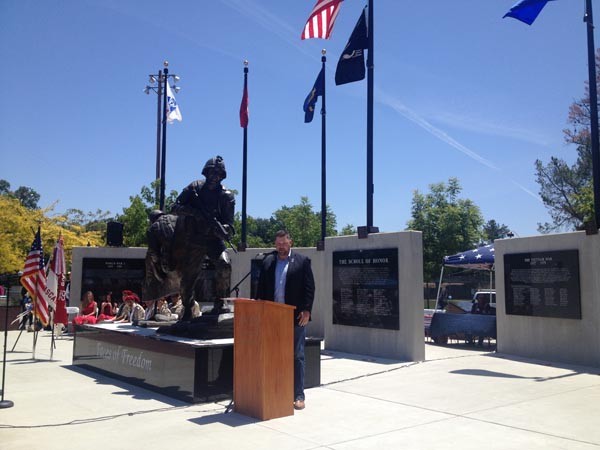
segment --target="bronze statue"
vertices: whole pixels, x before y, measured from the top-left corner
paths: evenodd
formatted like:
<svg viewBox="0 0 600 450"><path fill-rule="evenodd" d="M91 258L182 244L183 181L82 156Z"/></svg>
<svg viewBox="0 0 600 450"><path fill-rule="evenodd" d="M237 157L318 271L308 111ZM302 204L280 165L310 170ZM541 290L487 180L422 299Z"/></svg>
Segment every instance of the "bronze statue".
<svg viewBox="0 0 600 450"><path fill-rule="evenodd" d="M235 200L232 193L220 184L227 174L222 156L217 156L207 161L202 171L206 180L196 180L183 189L171 211L177 218L174 255L176 259L176 267L181 279L181 295L185 310L182 320L190 320L193 301L213 301L215 305L213 309L218 314L221 305L220 299L229 296L231 265L226 249L225 242L229 242L235 231L233 225ZM215 266L215 290L213 299L198 298L202 291L199 278L203 265L208 261Z"/></svg>

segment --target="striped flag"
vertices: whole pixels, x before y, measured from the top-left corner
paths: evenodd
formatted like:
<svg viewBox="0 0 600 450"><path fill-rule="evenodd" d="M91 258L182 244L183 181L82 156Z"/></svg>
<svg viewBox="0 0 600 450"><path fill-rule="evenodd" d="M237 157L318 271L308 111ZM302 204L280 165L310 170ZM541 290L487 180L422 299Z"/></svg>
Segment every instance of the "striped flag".
<svg viewBox="0 0 600 450"><path fill-rule="evenodd" d="M44 268L44 262L42 245L40 233L40 228L39 226L29 253L26 259L22 275L20 281L23 286L28 292L33 300L35 315L46 327L49 321L49 309L48 300L46 292L46 276Z"/></svg>
<svg viewBox="0 0 600 450"><path fill-rule="evenodd" d="M328 39L331 33L340 8L340 5L343 0L318 0L310 15L304 28L301 38L303 41L304 39L317 38Z"/></svg>
<svg viewBox="0 0 600 450"><path fill-rule="evenodd" d="M66 325L68 322L68 317L66 309L66 301L65 278L66 272L63 237L61 235L54 249L53 255L50 262L47 280L47 290L48 294L55 302L54 324L60 323Z"/></svg>

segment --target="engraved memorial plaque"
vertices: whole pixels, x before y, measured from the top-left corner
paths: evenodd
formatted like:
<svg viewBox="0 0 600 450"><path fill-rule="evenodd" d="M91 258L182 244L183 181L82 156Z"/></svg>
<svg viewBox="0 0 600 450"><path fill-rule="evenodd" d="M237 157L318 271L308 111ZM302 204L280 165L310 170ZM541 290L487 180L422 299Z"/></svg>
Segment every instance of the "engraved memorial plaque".
<svg viewBox="0 0 600 450"><path fill-rule="evenodd" d="M386 249L360 250L333 252L333 324L399 330L399 309L398 252L396 248Z"/></svg>
<svg viewBox="0 0 600 450"><path fill-rule="evenodd" d="M122 290L127 289L141 295L142 285L144 281L145 271L145 260L138 258L133 259L121 258L84 258L82 266L82 276L81 293L88 291L93 291L97 302L101 296L112 291L114 299L120 298Z"/></svg>
<svg viewBox="0 0 600 450"><path fill-rule="evenodd" d="M511 254L504 255L504 274L506 309L506 314L562 318L581 319L581 309L579 275L579 255L578 250L557 251Z"/></svg>

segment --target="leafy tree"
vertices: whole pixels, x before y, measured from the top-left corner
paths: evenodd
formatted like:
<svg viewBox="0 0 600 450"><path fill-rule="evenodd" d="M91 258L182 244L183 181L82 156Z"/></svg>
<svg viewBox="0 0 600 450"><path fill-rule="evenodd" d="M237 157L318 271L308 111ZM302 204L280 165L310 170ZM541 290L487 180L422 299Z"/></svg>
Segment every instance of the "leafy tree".
<svg viewBox="0 0 600 450"><path fill-rule="evenodd" d="M123 223L123 242L125 246L133 247L146 246L147 244L147 240L146 233L148 228L149 222L148 218L151 207L145 204L140 196L136 195L129 198L131 202L130 206L123 209L123 214L119 216L119 221Z"/></svg>
<svg viewBox="0 0 600 450"><path fill-rule="evenodd" d="M12 194L20 201L22 205L29 209L38 209L38 202L41 196L36 191L31 188L23 186L21 186Z"/></svg>
<svg viewBox="0 0 600 450"><path fill-rule="evenodd" d="M346 224L341 230L339 234L342 236L357 234L357 228L350 224Z"/></svg>
<svg viewBox="0 0 600 450"><path fill-rule="evenodd" d="M140 191L140 195L130 196L130 206L123 208L123 214L117 216L116 220L123 223L123 243L127 246L147 246L147 240L146 233L148 228L149 222L148 218L151 211L158 209L159 202L155 195L158 180L153 182L151 186L143 186ZM165 212L169 211L176 200L178 195L177 191L172 190L165 199Z"/></svg>
<svg viewBox="0 0 600 450"><path fill-rule="evenodd" d="M0 179L0 195L6 195L10 193L10 183L7 181L3 179Z"/></svg>
<svg viewBox="0 0 600 450"><path fill-rule="evenodd" d="M435 280L440 269L444 256L458 252L476 246L482 237L481 228L483 224L483 218L479 209L471 200L458 198L462 189L457 178L450 178L448 183L436 183L429 186L430 192L424 195L418 191L413 192L412 209L412 218L408 223L408 229L421 231L423 235L424 277L425 281Z"/></svg>
<svg viewBox="0 0 600 450"><path fill-rule="evenodd" d="M539 159L535 161L536 180L540 187L540 195L552 219L552 223L538 224L538 230L543 233L565 229L584 229L587 222L591 221L594 215L593 202L592 155L590 132L591 121L590 114L589 86L586 82L584 97L574 102L569 108L568 123L571 127L563 131L565 142L574 145L577 153L577 160L571 166L561 158L552 157L546 165ZM600 48L596 54L596 69L600 72Z"/></svg>
<svg viewBox="0 0 600 450"><path fill-rule="evenodd" d="M493 242L494 240L503 238L507 237L510 232L510 230L505 224L499 225L495 220L491 219L487 223L483 225L483 239L489 243Z"/></svg>
<svg viewBox="0 0 600 450"><path fill-rule="evenodd" d="M294 245L300 247L308 247L315 246L320 239L321 233L321 216L320 211L314 212L310 203L307 197L301 197L300 204L291 207L283 206L272 215L278 225L278 229L284 229L289 232L294 242ZM337 235L336 228L336 219L335 215L327 205L326 218L326 236L333 236Z"/></svg>
<svg viewBox="0 0 600 450"><path fill-rule="evenodd" d="M29 251L38 225L41 226L43 246L46 256L50 255L61 233L64 240L67 265L71 260L72 247L89 245L96 246L102 245L103 239L98 231L86 231L83 227L77 226L64 227L65 215L50 216L52 208L40 209L28 209L19 200L8 195L0 195L0 235L8 237L0 240L0 273L13 273L23 269L24 262Z"/></svg>
<svg viewBox="0 0 600 450"><path fill-rule="evenodd" d="M13 191L10 190L10 183L3 179L0 182L0 195L7 195L17 199L21 202L22 205L29 209L38 209L38 203L40 199L40 194L33 189L29 187L24 186L20 186L17 190Z"/></svg>

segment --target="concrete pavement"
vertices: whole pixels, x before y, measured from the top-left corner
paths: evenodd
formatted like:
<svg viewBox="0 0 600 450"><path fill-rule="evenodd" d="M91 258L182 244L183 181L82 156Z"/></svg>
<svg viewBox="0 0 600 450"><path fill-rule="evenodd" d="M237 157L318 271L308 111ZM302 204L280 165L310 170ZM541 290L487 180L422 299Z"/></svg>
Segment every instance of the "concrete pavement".
<svg viewBox="0 0 600 450"><path fill-rule="evenodd" d="M486 449L600 449L600 369L554 364L496 354L487 348L480 349L460 344L441 346L426 344L426 362L410 363L327 351L322 354L321 386L306 390L307 407L293 416L263 422L227 411L229 401L190 405L141 388L71 366L73 338L65 337L57 341L53 361L49 361L50 334L42 331L37 343L36 360L32 360L32 333L23 333L13 353L8 352L5 398L14 401L14 407L0 410L0 448L5 450L36 449L120 449L133 445L145 450L170 448L269 449ZM7 349L11 349L19 333L10 330Z"/></svg>

